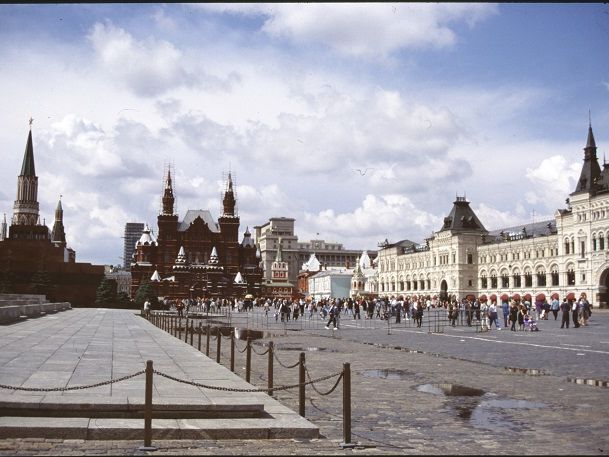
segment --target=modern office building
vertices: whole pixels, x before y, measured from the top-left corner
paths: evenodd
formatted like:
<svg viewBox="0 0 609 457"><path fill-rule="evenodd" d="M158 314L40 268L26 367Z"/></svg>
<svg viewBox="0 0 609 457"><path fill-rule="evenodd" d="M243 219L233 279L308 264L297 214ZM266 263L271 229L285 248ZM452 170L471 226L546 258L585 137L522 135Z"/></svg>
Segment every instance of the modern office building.
<svg viewBox="0 0 609 457"><path fill-rule="evenodd" d="M123 240L124 238L123 261L124 259L123 265L125 272L130 270L133 254L135 251L135 247L136 243L140 238L144 229L144 223L136 222L129 222L125 224Z"/></svg>

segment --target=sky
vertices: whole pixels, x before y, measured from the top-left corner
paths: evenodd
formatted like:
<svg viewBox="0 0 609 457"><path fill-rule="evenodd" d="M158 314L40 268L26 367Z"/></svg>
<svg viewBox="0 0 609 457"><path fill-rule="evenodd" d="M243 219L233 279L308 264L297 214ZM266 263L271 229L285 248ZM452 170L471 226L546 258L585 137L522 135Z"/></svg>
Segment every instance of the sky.
<svg viewBox="0 0 609 457"><path fill-rule="evenodd" d="M405 239L420 243L440 229L457 196L465 196L487 230L552 219L576 186L591 121L601 164L609 150L609 6L605 4L557 3L431 3L175 4L137 4L0 4L0 149L4 164L0 169L0 209L10 222L31 116L41 218L52 228L55 207L61 195L68 246L76 250L77 261L99 264L122 264L124 225L128 222L147 222L155 233L165 169L171 165L180 221L188 209L208 209L216 220L222 213L222 195L229 170L235 182L241 234L276 217L293 217L299 242L317 239L342 243L346 249L375 250L383 239L395 242Z"/></svg>

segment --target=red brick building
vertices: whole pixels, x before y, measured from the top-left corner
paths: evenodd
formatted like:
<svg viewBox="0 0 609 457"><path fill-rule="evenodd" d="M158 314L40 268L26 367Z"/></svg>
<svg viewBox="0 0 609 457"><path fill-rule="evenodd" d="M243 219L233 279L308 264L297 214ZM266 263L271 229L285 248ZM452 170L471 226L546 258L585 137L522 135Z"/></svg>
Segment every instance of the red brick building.
<svg viewBox="0 0 609 457"><path fill-rule="evenodd" d="M229 172L223 199L223 213L216 222L208 210L188 210L182 221L174 212L175 201L170 169L168 169L165 180L161 211L157 218L158 232L156 239L147 226L136 245L131 265L133 298L144 281L153 281L159 296L176 298L217 297L243 296L248 293L259 295L261 291L262 270L260 266L260 255L248 229L244 233L242 241L238 240L240 219L236 212L236 202L231 175Z"/></svg>
<svg viewBox="0 0 609 457"><path fill-rule="evenodd" d="M52 231L42 222L39 213L38 190L38 178L35 173L35 164L30 120L30 129L27 140L22 166L17 185L17 197L14 203L12 221L7 235L6 220L3 221L0 230L0 282L5 292L20 293L37 293L46 295L48 300L54 302L68 301L74 306L91 306L95 300L96 290L104 275L104 266L87 263L77 263L75 251L67 247L63 219L63 210L60 198L55 211L55 219Z"/></svg>

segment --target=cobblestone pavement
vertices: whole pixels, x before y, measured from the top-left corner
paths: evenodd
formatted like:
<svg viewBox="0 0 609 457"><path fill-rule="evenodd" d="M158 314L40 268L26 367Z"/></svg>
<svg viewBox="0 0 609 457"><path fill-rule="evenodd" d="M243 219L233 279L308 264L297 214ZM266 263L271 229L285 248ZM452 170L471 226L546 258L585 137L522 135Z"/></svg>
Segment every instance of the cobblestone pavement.
<svg viewBox="0 0 609 457"><path fill-rule="evenodd" d="M305 353L307 369L313 379L341 370L345 361L351 364L352 392L352 442L359 445L353 449L343 449L342 385L325 397L308 385L306 393L306 417L320 427L322 437L314 440L244 440L152 441L158 450L154 452L139 450L143 442L30 439L0 439L0 455L282 455L471 454L520 454L601 455L609 453L609 388L571 382L570 378L608 381L609 359L609 311L596 310L589 327L559 331L559 324L551 320L540 323L541 332L497 332L477 333L473 327L448 328L440 335L407 326L387 328L384 323L375 328L351 328L349 318L343 318L338 331L314 328L298 331L270 329L265 338L254 342L255 351L262 353L269 341L274 342L278 359L285 365L295 364L301 351ZM253 353L251 383L264 388L267 382L267 357ZM298 383L298 369L283 369L277 361L274 365L274 386ZM294 390L276 392L276 399L298 412L298 393ZM237 351L235 371L245 378L245 356ZM334 378L316 385L321 394L330 389L335 382ZM228 343L222 346L222 364L230 365ZM237 349L244 349L245 342L239 340ZM214 358L216 346L212 344L210 354Z"/></svg>

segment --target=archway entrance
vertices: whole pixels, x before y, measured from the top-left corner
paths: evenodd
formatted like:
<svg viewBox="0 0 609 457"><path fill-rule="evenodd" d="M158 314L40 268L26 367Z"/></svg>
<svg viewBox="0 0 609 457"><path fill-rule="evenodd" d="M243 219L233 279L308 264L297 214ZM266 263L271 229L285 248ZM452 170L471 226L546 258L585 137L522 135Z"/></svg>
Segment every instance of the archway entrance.
<svg viewBox="0 0 609 457"><path fill-rule="evenodd" d="M442 280L440 286L440 292L439 297L441 301L445 301L448 300L448 295L447 290L448 286L446 280Z"/></svg>
<svg viewBox="0 0 609 457"><path fill-rule="evenodd" d="M609 268L606 268L600 276L599 286L598 290L599 290L597 301L597 303L593 303L594 306L602 307L606 307L609 302ZM592 297L588 297L589 300L594 298Z"/></svg>

